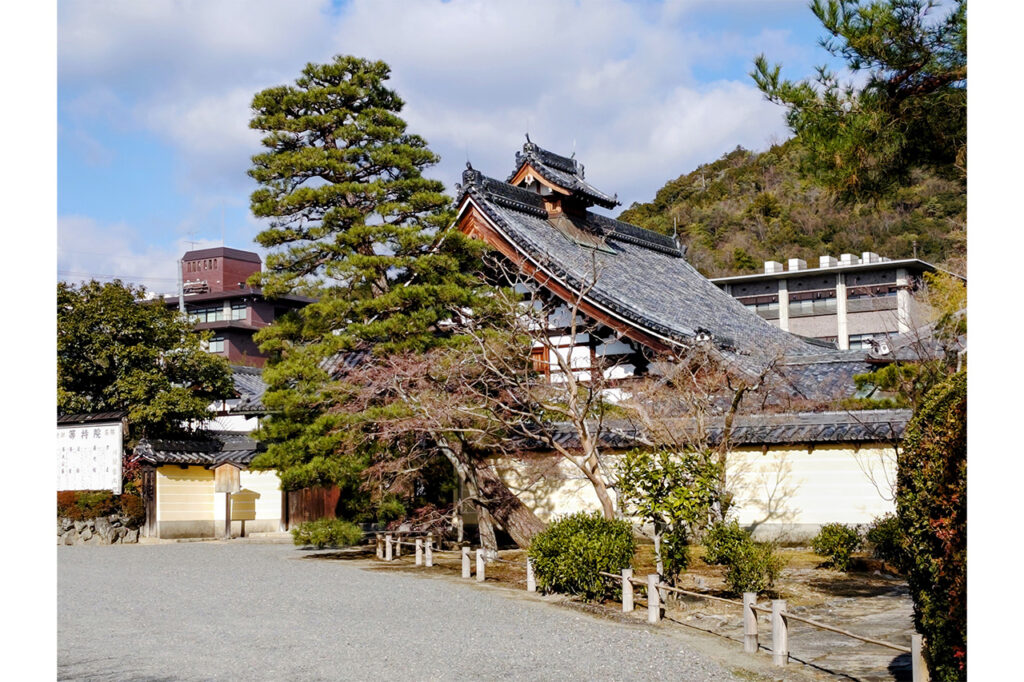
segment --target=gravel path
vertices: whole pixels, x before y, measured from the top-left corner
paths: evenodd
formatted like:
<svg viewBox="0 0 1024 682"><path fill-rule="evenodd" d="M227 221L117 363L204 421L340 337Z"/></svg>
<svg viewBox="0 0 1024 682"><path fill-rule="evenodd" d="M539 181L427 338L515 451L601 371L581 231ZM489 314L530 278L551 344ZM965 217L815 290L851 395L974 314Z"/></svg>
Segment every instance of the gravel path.
<svg viewBox="0 0 1024 682"><path fill-rule="evenodd" d="M312 560L288 545L202 542L173 544L59 547L58 555L58 674L60 679L119 680L340 680L394 678L417 680L478 679L525 680L663 679L705 681L737 679L711 660L686 650L682 641L639 625L614 623L488 586L363 569L349 562Z"/></svg>

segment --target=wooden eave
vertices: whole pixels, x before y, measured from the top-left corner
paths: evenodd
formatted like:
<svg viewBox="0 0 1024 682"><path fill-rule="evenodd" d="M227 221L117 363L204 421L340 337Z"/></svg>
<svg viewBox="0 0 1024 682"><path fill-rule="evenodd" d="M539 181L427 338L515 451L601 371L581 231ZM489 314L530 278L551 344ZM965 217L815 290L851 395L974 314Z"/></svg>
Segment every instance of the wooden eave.
<svg viewBox="0 0 1024 682"><path fill-rule="evenodd" d="M558 193L568 196L572 196L573 192L552 183L545 178L529 163L525 163L508 183L517 187L527 175L531 175L536 181Z"/></svg>
<svg viewBox="0 0 1024 682"><path fill-rule="evenodd" d="M479 239L498 251L541 286L549 290L571 307L577 299L578 292L574 292L553 274L546 271L496 229L491 220L476 206L471 197L467 197L457 215L456 225L460 231L470 237ZM584 296L578 307L584 314L623 335L657 352L671 352L676 344L669 340L642 329Z"/></svg>

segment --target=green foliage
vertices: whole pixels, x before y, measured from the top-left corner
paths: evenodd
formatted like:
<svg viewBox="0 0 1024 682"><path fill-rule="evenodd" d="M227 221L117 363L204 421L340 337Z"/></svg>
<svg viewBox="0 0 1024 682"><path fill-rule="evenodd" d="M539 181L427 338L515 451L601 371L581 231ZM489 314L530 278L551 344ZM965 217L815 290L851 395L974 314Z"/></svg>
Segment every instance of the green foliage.
<svg viewBox="0 0 1024 682"><path fill-rule="evenodd" d="M355 491L363 471L373 463L410 448L381 437L377 424L408 416L411 407L392 396L382 395L371 403L351 407L362 387L339 380L329 369L341 352L367 349L379 358L459 344L442 324L465 310L483 308L475 275L484 246L447 227L452 219L441 182L423 177L423 171L439 161L424 139L408 132L400 115L404 102L386 84L391 71L385 63L340 55L327 64L308 64L294 84L269 88L254 95L250 127L262 131L264 152L253 157L249 174L260 186L250 197L253 215L271 220L256 240L270 251L259 282L268 294L305 293L319 300L257 333L260 348L271 355L263 376L268 386L263 401L271 412L257 435L269 445L252 466L279 469L285 489L334 484ZM360 515L368 513L369 501L361 491Z"/></svg>
<svg viewBox="0 0 1024 682"><path fill-rule="evenodd" d="M354 545L360 542L363 536L362 530L353 523L339 519L321 519L313 521L305 522L292 529L293 541L296 546L313 546L319 549L329 546L334 547L342 547Z"/></svg>
<svg viewBox="0 0 1024 682"><path fill-rule="evenodd" d="M177 311L167 308L162 301L141 302L145 290L115 281L104 284L92 281L76 286L60 282L57 287L57 398L59 414L126 410L130 430L128 440L171 435L182 431L182 423L208 419L210 402L234 394L230 366L223 358L205 352L201 346L201 337L193 331L191 322Z"/></svg>
<svg viewBox="0 0 1024 682"><path fill-rule="evenodd" d="M866 533L866 539L872 548L872 556L884 561L898 571L903 572L907 564L907 543L898 517L894 514L889 513L873 520Z"/></svg>
<svg viewBox="0 0 1024 682"><path fill-rule="evenodd" d="M911 258L916 250L919 257L959 272L965 269L966 237L966 187L960 180L944 177L931 170L914 170L904 185L865 203L842 204L801 173L802 141L795 137L758 155L740 147L665 184L650 203L634 204L618 216L622 220L665 234L671 234L676 220L681 240L687 245L687 260L708 278L759 271L762 261L801 258L814 265L820 255L874 251L892 258Z"/></svg>
<svg viewBox="0 0 1024 682"><path fill-rule="evenodd" d="M926 166L948 169L955 164L963 168L966 155L966 0L954 2L944 17L933 17L934 3L923 0L813 0L811 8L829 35L820 44L832 55L845 61L851 72L867 71L867 82L861 87L841 83L837 75L819 66L814 82L781 80L779 64L770 67L764 55L757 57L752 77L768 99L787 107L787 123L797 135L804 150L801 167L847 200L883 195L909 179L912 168Z"/></svg>
<svg viewBox="0 0 1024 682"><path fill-rule="evenodd" d="M961 371L933 388L907 427L897 465L897 512L907 543L909 564L906 573L914 606L915 627L927 640L925 654L932 680L966 680L967 532L966 524L967 504L967 374Z"/></svg>
<svg viewBox="0 0 1024 682"><path fill-rule="evenodd" d="M689 451L674 453L664 450L652 452L638 449L629 452L621 458L618 467L619 488L622 502L631 512L652 523L663 538L662 556L667 580L672 581L689 566L688 544L695 531L705 522L712 507L719 499L719 470L710 453Z"/></svg>
<svg viewBox="0 0 1024 682"><path fill-rule="evenodd" d="M747 592L763 593L771 590L785 564L784 560L775 553L775 548L769 543L760 543L747 539L734 547L731 553L725 580L726 584L733 593L740 594Z"/></svg>
<svg viewBox="0 0 1024 682"><path fill-rule="evenodd" d="M828 564L837 569L843 571L849 570L851 555L860 547L862 540L857 529L840 523L831 523L823 526L818 533L812 540L811 544L813 551L828 560Z"/></svg>
<svg viewBox="0 0 1024 682"><path fill-rule="evenodd" d="M582 596L585 600L594 601L614 596L615 592L608 580L599 575L600 571L619 574L622 569L630 566L636 547L630 523L620 520L606 520L597 512L590 514L580 512L554 521L543 531L534 536L528 552L534 566L538 587L545 592L560 592Z"/></svg>
<svg viewBox="0 0 1024 682"><path fill-rule="evenodd" d="M730 565L737 552L743 544L751 541L750 533L739 526L735 519L728 523L719 521L711 525L705 532L702 543L705 550L704 557L705 562L712 565Z"/></svg>
<svg viewBox="0 0 1024 682"><path fill-rule="evenodd" d="M381 501L377 509L378 521L385 523L403 518L406 514L406 508L398 498L391 496Z"/></svg>

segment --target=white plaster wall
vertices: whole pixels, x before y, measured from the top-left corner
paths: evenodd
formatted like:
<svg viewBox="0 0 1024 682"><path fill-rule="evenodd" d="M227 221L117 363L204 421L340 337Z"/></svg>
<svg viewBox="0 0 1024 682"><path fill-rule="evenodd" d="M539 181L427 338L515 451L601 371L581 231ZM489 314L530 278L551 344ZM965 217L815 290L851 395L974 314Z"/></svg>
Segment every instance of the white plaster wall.
<svg viewBox="0 0 1024 682"><path fill-rule="evenodd" d="M727 472L729 489L735 494L735 511L742 526L759 528L758 535L797 540L814 534L820 525L832 522L855 524L868 523L875 517L895 510L891 487L895 479L895 451L890 447L875 445L858 448L848 444L807 447L782 447L770 449L764 455L761 448L741 448L730 453ZM590 483L578 468L560 457L550 455L525 462L506 460L495 461L496 470L513 492L543 520L578 511L599 511L600 505ZM617 455L609 455L609 463L613 468Z"/></svg>
<svg viewBox="0 0 1024 682"><path fill-rule="evenodd" d="M840 444L809 447L773 448L764 453L761 448L741 448L730 453L727 472L728 487L735 495L735 508L740 524L747 527L769 526L775 535L805 535L821 525L833 522L852 524L868 523L875 517L895 510L892 494L896 468L896 457L893 448L877 445L858 448L852 445Z"/></svg>
<svg viewBox="0 0 1024 682"><path fill-rule="evenodd" d="M241 492L232 495L232 519L252 521L278 521L281 516L282 494L279 478L275 471L258 471L242 470L240 474ZM223 494L219 492L213 511L213 520L224 521L224 505Z"/></svg>

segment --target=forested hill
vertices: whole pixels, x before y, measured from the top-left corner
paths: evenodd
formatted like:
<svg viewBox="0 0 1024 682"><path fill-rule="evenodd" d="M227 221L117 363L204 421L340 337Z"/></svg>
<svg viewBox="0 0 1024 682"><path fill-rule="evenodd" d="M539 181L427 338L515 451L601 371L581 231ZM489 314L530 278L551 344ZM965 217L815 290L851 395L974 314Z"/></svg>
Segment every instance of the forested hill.
<svg viewBox="0 0 1024 682"><path fill-rule="evenodd" d="M650 203L635 203L618 217L622 220L671 236L676 220L680 237L687 246L687 260L706 276L714 277L763 271L763 261L805 258L809 267L817 267L819 256L871 251L890 258L913 257L915 240L919 258L965 275L966 231L966 186L958 171L951 167L948 172L914 171L908 183L876 201L846 205L833 199L826 190L802 178L798 170L800 148L794 138L759 154L738 147L714 161L665 184Z"/></svg>

